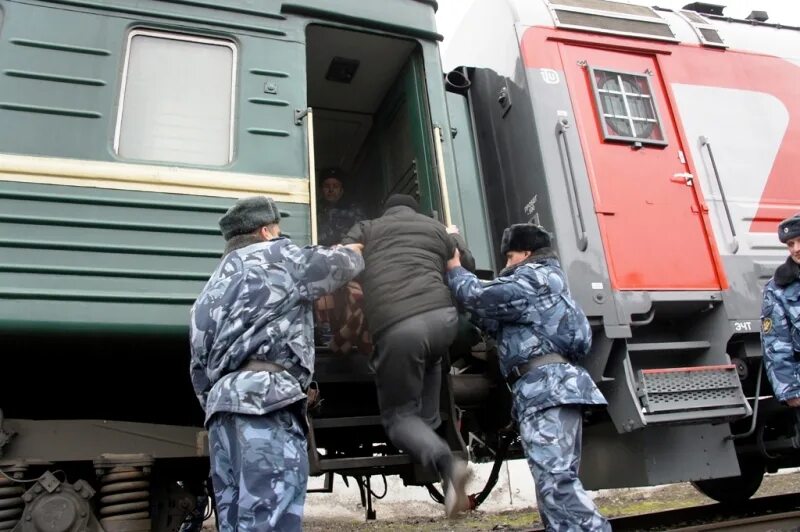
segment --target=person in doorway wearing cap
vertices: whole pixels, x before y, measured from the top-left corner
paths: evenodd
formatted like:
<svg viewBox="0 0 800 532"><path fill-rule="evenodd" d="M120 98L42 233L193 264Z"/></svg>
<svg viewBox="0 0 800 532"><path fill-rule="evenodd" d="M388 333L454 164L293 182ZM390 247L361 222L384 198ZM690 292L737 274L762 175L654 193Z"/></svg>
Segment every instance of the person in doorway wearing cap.
<svg viewBox="0 0 800 532"><path fill-rule="evenodd" d="M444 279L446 262L454 254L455 244L443 224L420 213L417 201L412 196L396 194L386 200L382 216L374 220L362 221L352 228L342 242L364 244L365 270L361 277L364 290L366 321L376 349L371 363L374 370L382 423L391 442L425 467L438 472L444 485L446 513L450 518L469 507L465 490L468 474L465 462L451 453L449 446L434 430L442 423L439 410L443 359L455 337L458 325L458 316Z"/></svg>
<svg viewBox="0 0 800 532"><path fill-rule="evenodd" d="M371 352L371 345L363 323L363 315L357 302L361 301L362 295L360 285L354 281L332 294L319 299L315 303L316 340L318 345L325 346L338 353L347 353L355 345L362 351ZM331 246L339 243L350 228L365 218L364 212L346 197L344 184L345 178L343 171L337 168L329 168L322 171L320 185L320 199L317 217L318 221L318 240L321 245Z"/></svg>
<svg viewBox="0 0 800 532"><path fill-rule="evenodd" d="M223 258L191 308L190 375L194 389L206 415L212 478L220 531L265 530L300 531L308 473L304 411L307 391L314 369L312 302L321 295L335 290L360 273L365 265L358 246L328 248L317 246L300 248L280 235L280 215L274 200L264 197L250 197L236 202L218 222L226 243Z"/></svg>
<svg viewBox="0 0 800 532"><path fill-rule="evenodd" d="M358 222L365 219L365 215L361 209L345 197L344 174L339 168L330 168L323 171L320 183L321 189L321 200L318 211L318 240L320 244L328 246L340 243L346 232Z"/></svg>
<svg viewBox="0 0 800 532"><path fill-rule="evenodd" d="M586 316L571 297L566 277L551 246L551 237L542 227L532 224L517 224L505 229L500 248L506 259L506 267L494 281L485 284L462 266L457 252L447 265L449 286L459 304L473 315L485 330L496 336L501 369L512 393L513 411L535 484L540 514L547 530L611 530L609 523L599 512L578 478L582 433L582 409L584 405L606 405L605 400L587 371L576 363L588 355L591 345L591 330Z"/></svg>
<svg viewBox="0 0 800 532"><path fill-rule="evenodd" d="M766 370L776 398L794 408L800 408L800 212L794 216L781 222L778 228L778 237L788 248L789 256L784 264L778 267L772 278L766 285L763 292L761 339ZM796 412L800 422L800 411Z"/></svg>

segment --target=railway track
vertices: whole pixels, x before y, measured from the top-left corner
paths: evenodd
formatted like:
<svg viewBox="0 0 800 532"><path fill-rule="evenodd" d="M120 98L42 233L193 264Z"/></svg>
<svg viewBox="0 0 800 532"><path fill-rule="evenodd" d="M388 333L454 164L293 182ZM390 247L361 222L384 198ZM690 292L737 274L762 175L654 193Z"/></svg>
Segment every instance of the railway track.
<svg viewBox="0 0 800 532"><path fill-rule="evenodd" d="M665 530L694 531L717 530L752 531L800 531L800 493L756 498L735 506L719 504L714 504L610 519L614 532L629 531L650 531Z"/></svg>
<svg viewBox="0 0 800 532"><path fill-rule="evenodd" d="M683 531L698 531L721 530L744 532L785 531L785 532L800 530L800 512L796 511L779 514L748 518L736 519L719 523L714 523L681 528L674 530Z"/></svg>

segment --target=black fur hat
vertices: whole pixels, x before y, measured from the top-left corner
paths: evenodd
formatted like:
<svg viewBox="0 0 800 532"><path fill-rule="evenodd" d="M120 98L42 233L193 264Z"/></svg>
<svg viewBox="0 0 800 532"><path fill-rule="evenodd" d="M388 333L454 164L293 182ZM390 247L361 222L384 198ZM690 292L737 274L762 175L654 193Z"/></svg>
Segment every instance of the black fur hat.
<svg viewBox="0 0 800 532"><path fill-rule="evenodd" d="M347 175L344 170L336 166L331 166L330 168L326 168L320 172L319 177L317 180L317 184L321 189L326 181L332 178L338 181L344 187L347 182Z"/></svg>
<svg viewBox="0 0 800 532"><path fill-rule="evenodd" d="M778 233L779 238L782 243L787 243L789 240L800 236L800 212L792 217L785 219L779 224Z"/></svg>
<svg viewBox="0 0 800 532"><path fill-rule="evenodd" d="M514 224L504 230L501 243L501 253L504 255L510 251L529 251L533 252L537 250L551 245L551 236L544 228L538 225L530 223L524 223L522 224Z"/></svg>
<svg viewBox="0 0 800 532"><path fill-rule="evenodd" d="M251 233L262 227L279 222L281 215L275 202L270 198L263 196L256 196L241 199L234 204L218 222L223 236L226 241L237 235Z"/></svg>
<svg viewBox="0 0 800 532"><path fill-rule="evenodd" d="M420 209L419 204L412 196L404 194L393 194L385 201L384 206L384 212L389 209L393 207L400 206L406 206L411 208L418 213Z"/></svg>

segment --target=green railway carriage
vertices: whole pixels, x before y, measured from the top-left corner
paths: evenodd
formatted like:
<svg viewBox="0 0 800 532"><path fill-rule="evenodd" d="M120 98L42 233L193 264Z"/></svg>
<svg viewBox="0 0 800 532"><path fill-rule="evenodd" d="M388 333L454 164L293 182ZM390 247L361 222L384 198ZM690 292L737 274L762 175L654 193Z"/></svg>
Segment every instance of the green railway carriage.
<svg viewBox="0 0 800 532"><path fill-rule="evenodd" d="M19 480L39 479L36 490L23 498L23 485L0 476L0 531L45 514L57 487L71 517L60 518L67 530L173 530L192 506L208 470L201 413L188 380L188 311L220 257L222 244L216 222L235 198L261 193L275 198L284 214L283 231L300 244L316 241L316 170L336 165L350 176L346 186L372 216L390 192L416 193L429 215L464 227L463 210L473 210L467 230L482 268L491 267L480 195L475 190L460 196L441 71L433 0L252 1L154 0L1 0L0 5L0 334L0 469ZM312 433L313 473L401 472L417 483L429 481L404 457L381 451L379 462L370 461L373 446L385 446L365 356L342 360L320 353L318 373L330 414ZM452 418L450 435L455 449L463 449ZM358 425L363 441L354 442L350 429ZM62 469L67 478L40 474Z"/></svg>

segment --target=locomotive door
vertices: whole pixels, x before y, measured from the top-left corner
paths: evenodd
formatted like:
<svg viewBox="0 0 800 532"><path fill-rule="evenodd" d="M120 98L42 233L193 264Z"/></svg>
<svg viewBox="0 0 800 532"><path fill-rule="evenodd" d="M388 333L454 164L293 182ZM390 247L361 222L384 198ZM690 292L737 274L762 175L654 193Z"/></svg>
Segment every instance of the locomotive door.
<svg viewBox="0 0 800 532"><path fill-rule="evenodd" d="M612 284L618 290L696 290L720 288L714 248L704 223L703 206L686 161L656 59L652 56L560 44L561 56L589 175Z"/></svg>

